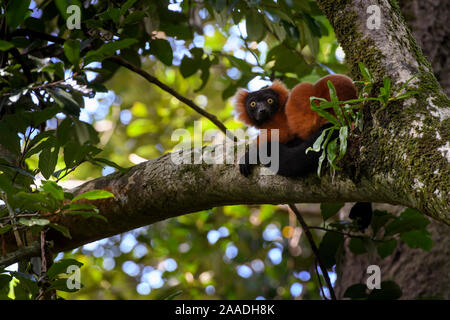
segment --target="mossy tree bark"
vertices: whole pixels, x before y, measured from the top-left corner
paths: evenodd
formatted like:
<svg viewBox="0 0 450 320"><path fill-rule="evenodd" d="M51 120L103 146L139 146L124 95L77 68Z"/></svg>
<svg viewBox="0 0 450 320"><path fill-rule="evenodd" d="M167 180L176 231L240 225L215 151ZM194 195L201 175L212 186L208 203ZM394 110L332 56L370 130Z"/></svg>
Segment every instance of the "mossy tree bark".
<svg viewBox="0 0 450 320"><path fill-rule="evenodd" d="M364 9L374 2L356 1L359 5L351 9L344 4L340 9L352 17L358 15L358 37L362 36L369 43L376 46L368 46L372 50L378 48L373 54L382 53L385 58L385 70L381 69L382 74L399 74L411 72L431 70L413 40L417 41L426 57L431 61L434 74L447 94L450 93L450 82L448 78L450 51L450 45L448 41L450 30L446 23L450 12L450 3L444 0L406 1L399 1L401 11L413 34L414 40L405 28L396 5L391 1L377 1L383 12L381 17L383 25L380 30L369 30L364 28L363 19L368 16ZM366 272L367 266L375 264L380 266L383 280L395 280L403 290L403 299L427 298L450 299L450 289L450 230L448 226L433 219L427 230L432 231L433 247L429 252L417 249L410 249L404 243L390 256L384 259L371 258L367 255L355 256L347 250L343 263L344 274L336 289L336 293L341 299L346 288L355 283L365 283L368 276ZM425 142L434 133L436 137L431 143L441 151L449 161L448 137L439 140L441 129L449 133L448 120L449 113L448 102L440 93L435 81L428 74L424 83L419 83L419 88L424 84L429 88L431 83L438 91L430 96L424 96L402 110L402 117L412 125L396 132L409 131L413 139L420 138ZM415 168L426 164L427 151L418 148L415 152L424 152L421 160L418 156L411 164L410 171L414 174L424 170ZM446 170L440 176L444 199L448 199L448 161ZM383 120L395 125L395 110L389 109ZM397 56L401 49L397 45L405 43L410 55L405 58ZM349 55L357 60L360 52L348 47ZM413 179L416 187L422 186L418 176ZM420 140L412 141L412 147L421 145ZM341 38L349 36L344 31L337 36ZM398 207L389 210L401 212L404 208ZM435 107L441 108L441 113L435 114ZM437 171L429 170L427 175L432 176ZM398 43L392 43L392 39L403 39ZM435 100L440 100L441 104L437 107ZM437 121L428 122L435 116ZM335 19L344 19L339 14ZM381 43L384 36L386 44ZM369 57L361 56L363 61ZM430 130L427 134L423 129ZM372 32L382 32L376 35ZM340 28L336 26L338 34ZM347 28L340 24L341 28ZM374 121L378 120L374 115ZM400 68L400 72L395 70Z"/></svg>
<svg viewBox="0 0 450 320"><path fill-rule="evenodd" d="M414 98L394 102L382 111L377 103L369 104L365 110L365 127L361 142L359 158L355 160L363 174L373 182L376 189L381 189L391 199L390 203L396 200L400 203L407 199L412 206L434 218L448 223L450 213L448 200L450 187L449 173L450 169L450 102L434 76L430 64L424 57L407 27L395 1L382 0L375 2L380 11L380 23L378 28L370 29L366 26L371 15L366 11L374 2L357 0L339 1L318 0L319 4L335 30L337 38L346 53L347 62L351 66L354 78L359 78L357 63L362 61L372 72L381 85L383 77L389 77L396 89L413 76L418 74L417 81L412 81L421 93Z"/></svg>

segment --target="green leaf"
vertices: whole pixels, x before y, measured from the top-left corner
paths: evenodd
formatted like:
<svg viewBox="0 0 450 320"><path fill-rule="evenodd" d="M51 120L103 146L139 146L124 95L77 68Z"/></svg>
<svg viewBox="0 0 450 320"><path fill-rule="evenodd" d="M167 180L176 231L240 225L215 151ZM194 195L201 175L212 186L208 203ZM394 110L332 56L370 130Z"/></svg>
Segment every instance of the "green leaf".
<svg viewBox="0 0 450 320"><path fill-rule="evenodd" d="M395 97L395 100L398 100L405 99L418 94L421 92L418 91L409 91L401 95Z"/></svg>
<svg viewBox="0 0 450 320"><path fill-rule="evenodd" d="M376 235L381 228L385 226L388 221L394 218L397 219L397 218L390 214L389 214L385 211L374 210L372 219L371 223L372 231L373 229L373 234Z"/></svg>
<svg viewBox="0 0 450 320"><path fill-rule="evenodd" d="M89 144L83 152L85 154L95 155L89 152L95 150L99 151L95 154L97 154L102 150L91 146L99 143L98 133L91 124L81 121L77 119L74 119L74 132L78 142L80 145Z"/></svg>
<svg viewBox="0 0 450 320"><path fill-rule="evenodd" d="M328 89L329 88L330 99L331 103L333 101L339 101L339 100L336 89L334 86L334 85L329 79L327 82Z"/></svg>
<svg viewBox="0 0 450 320"><path fill-rule="evenodd" d="M141 22L142 20L145 16L145 12L139 11L135 11L127 16L123 21L124 22L120 25L128 25Z"/></svg>
<svg viewBox="0 0 450 320"><path fill-rule="evenodd" d="M163 299L166 300L172 300L177 296L182 294L184 292L181 290L179 290L171 294L165 298Z"/></svg>
<svg viewBox="0 0 450 320"><path fill-rule="evenodd" d="M310 152L308 151L318 152L321 150L321 146L324 138L327 131L331 130L331 128L326 128L328 129L323 130L321 134L316 140L314 143L312 149L311 147L307 148L306 153Z"/></svg>
<svg viewBox="0 0 450 320"><path fill-rule="evenodd" d="M53 146L49 147L43 149L39 156L39 161L38 165L41 172L43 176L48 180L54 171L57 163L59 149L59 145L53 145Z"/></svg>
<svg viewBox="0 0 450 320"><path fill-rule="evenodd" d="M73 130L73 123L71 118L67 117L58 126L56 135L58 142L60 146L64 146L69 139L70 139L72 130Z"/></svg>
<svg viewBox="0 0 450 320"><path fill-rule="evenodd" d="M92 211L98 213L98 210L96 206L91 204L83 203L71 203L69 206L68 210L72 210L76 211L83 210L87 210Z"/></svg>
<svg viewBox="0 0 450 320"><path fill-rule="evenodd" d="M402 90L406 89L407 85L414 79L419 75L417 74L415 75L409 79L400 87L399 92L402 92ZM417 93L419 92L417 91L413 91ZM410 92L409 90L408 92Z"/></svg>
<svg viewBox="0 0 450 320"><path fill-rule="evenodd" d="M11 276L12 275L17 279L19 279L19 284L14 287L14 291L15 297L18 300L29 300L30 298L30 294L35 296L38 292L37 280L31 274L27 274L22 272L10 272Z"/></svg>
<svg viewBox="0 0 450 320"><path fill-rule="evenodd" d="M42 189L48 193L55 199L61 201L65 200L64 199L64 192L61 186L59 186L56 182L47 180L48 181L43 181Z"/></svg>
<svg viewBox="0 0 450 320"><path fill-rule="evenodd" d="M351 238L349 245L349 247L350 251L356 255L358 255L366 253L367 251L363 240L359 238Z"/></svg>
<svg viewBox="0 0 450 320"><path fill-rule="evenodd" d="M88 52L85 57L85 63L86 65L94 61L103 61L106 57L110 56L115 55L116 51L121 49L128 48L137 42L137 39L129 38L128 39L124 39L103 44L99 49L92 51Z"/></svg>
<svg viewBox="0 0 450 320"><path fill-rule="evenodd" d="M6 21L9 26L12 30L16 29L25 19L27 15L29 6L30 4L30 0L12 0L14 1L9 1L8 4L6 12Z"/></svg>
<svg viewBox="0 0 450 320"><path fill-rule="evenodd" d="M381 289L373 289L369 295L367 300L394 300L399 299L402 295L402 291L400 287L393 281L385 281L381 282Z"/></svg>
<svg viewBox="0 0 450 320"><path fill-rule="evenodd" d="M7 175L3 173L1 174L0 175L0 190L1 190L9 194L13 194L16 192L16 188L14 187L10 177Z"/></svg>
<svg viewBox="0 0 450 320"><path fill-rule="evenodd" d="M368 293L366 292L367 286L364 284L354 284L347 288L344 294L345 299L346 298L357 299L364 299L368 297Z"/></svg>
<svg viewBox="0 0 450 320"><path fill-rule="evenodd" d="M256 11L257 10L250 10L246 18L247 41L260 41L264 38L265 34L265 29L264 16Z"/></svg>
<svg viewBox="0 0 450 320"><path fill-rule="evenodd" d="M392 254L396 248L397 246L397 240L395 239L390 239L392 240L382 242L377 245L377 249L378 253L382 259Z"/></svg>
<svg viewBox="0 0 450 320"><path fill-rule="evenodd" d="M329 231L323 237L319 247L319 255L326 268L330 268L336 264L336 256L338 249L340 245L344 240L344 236L339 233Z"/></svg>
<svg viewBox="0 0 450 320"><path fill-rule="evenodd" d="M51 119L58 113L62 111L62 110L59 106L55 105L44 108L43 110L32 112L31 117L33 124L36 128L41 124L47 120ZM45 135L49 131L45 131L40 133L40 134ZM53 130L50 132L54 132Z"/></svg>
<svg viewBox="0 0 450 320"><path fill-rule="evenodd" d="M123 16L126 12L127 11L132 7L137 0L129 0L127 1L121 6L120 11L120 15Z"/></svg>
<svg viewBox="0 0 450 320"><path fill-rule="evenodd" d="M44 226L49 224L51 222L47 219L37 218L20 218L18 221L18 223L29 227L34 226Z"/></svg>
<svg viewBox="0 0 450 320"><path fill-rule="evenodd" d="M401 233L413 230L417 230L424 229L430 222L426 217L416 210L408 208L400 215L401 216L386 226L385 231L385 236L389 236L397 233Z"/></svg>
<svg viewBox="0 0 450 320"><path fill-rule="evenodd" d="M14 47L14 46L15 45L10 42L4 40L0 40L0 51L6 51Z"/></svg>
<svg viewBox="0 0 450 320"><path fill-rule="evenodd" d="M411 248L420 248L426 251L428 251L432 248L433 244L433 240L429 237L430 233L425 230L413 230L411 231L405 232L400 235L401 240L405 242Z"/></svg>
<svg viewBox="0 0 450 320"><path fill-rule="evenodd" d="M7 233L12 227L12 225L10 224L8 224L2 227L0 227L0 235Z"/></svg>
<svg viewBox="0 0 450 320"><path fill-rule="evenodd" d="M119 19L121 15L120 10L119 8L115 8L111 7L107 9L107 13L111 19L114 23L118 23Z"/></svg>
<svg viewBox="0 0 450 320"><path fill-rule="evenodd" d="M100 152L101 150L91 145L85 144L80 146L80 143L73 141L69 141L64 148L64 160L67 168L72 168L78 165L84 161L91 156L94 156ZM89 137L85 137L82 139L88 139L85 141L89 141Z"/></svg>
<svg viewBox="0 0 450 320"><path fill-rule="evenodd" d="M266 19L266 23L267 25L276 36L279 40L281 42L283 42L286 38L286 34L287 36L286 30L283 26L282 24L270 21Z"/></svg>
<svg viewBox="0 0 450 320"><path fill-rule="evenodd" d="M104 158L100 158L96 157L98 158L93 158L88 161L90 161L95 163L99 163L110 166L122 172L126 172L130 169L122 167L114 162L110 160Z"/></svg>
<svg viewBox="0 0 450 320"><path fill-rule="evenodd" d="M78 117L80 113L80 106L77 101L73 98L71 94L61 89L57 88L53 89L47 89L47 90L54 99L57 104L64 109L65 113L76 116Z"/></svg>
<svg viewBox="0 0 450 320"><path fill-rule="evenodd" d="M54 229L58 231L62 234L67 238L71 239L71 236L68 228L64 226L53 223L50 223L49 226Z"/></svg>
<svg viewBox="0 0 450 320"><path fill-rule="evenodd" d="M310 50L312 55L316 57L319 52L319 48L320 46L319 42L319 38L313 34L312 30L310 28L309 24L303 18L301 21L300 19L301 31L302 29L304 36L305 34L306 41Z"/></svg>
<svg viewBox="0 0 450 320"><path fill-rule="evenodd" d="M6 274L0 274L0 291L6 288L9 293L9 283L12 279L12 277L10 275Z"/></svg>
<svg viewBox="0 0 450 320"><path fill-rule="evenodd" d="M345 118L341 108L340 107L340 102L338 97L337 92L332 82L328 80L327 83L329 90L330 98L332 105L332 107L334 111L339 122L343 125L345 122Z"/></svg>
<svg viewBox="0 0 450 320"><path fill-rule="evenodd" d="M173 52L169 42L167 40L161 39L155 39L150 42L150 48L149 52L157 57L160 61L164 63L165 65L170 66L172 65L173 56Z"/></svg>
<svg viewBox="0 0 450 320"><path fill-rule="evenodd" d="M50 200L46 197L44 193L40 192L36 193L27 193L29 192L19 191L15 196L16 198L22 202L40 203L45 204L49 204Z"/></svg>
<svg viewBox="0 0 450 320"><path fill-rule="evenodd" d="M210 65L209 60L208 62L206 58L204 61L203 59L203 63L201 67L201 77L202 83L200 87L194 90L196 93L203 89L206 85L210 75L210 70L209 72Z"/></svg>
<svg viewBox="0 0 450 320"><path fill-rule="evenodd" d="M324 149L323 151L320 157L319 157L317 173L317 174L320 179L321 173L321 168L326 155L326 153Z"/></svg>
<svg viewBox="0 0 450 320"><path fill-rule="evenodd" d="M226 6L227 2L226 0L210 0L211 5L213 9L217 12L219 12L223 10Z"/></svg>
<svg viewBox="0 0 450 320"><path fill-rule="evenodd" d="M339 155L337 159L337 160L341 160L344 156L346 154L347 148L348 129L347 125L343 127L341 127L339 133Z"/></svg>
<svg viewBox="0 0 450 320"><path fill-rule="evenodd" d="M196 73L199 69L201 64L201 60L193 59L186 56L184 56L181 62L180 67L180 72L184 78L190 77L191 76Z"/></svg>
<svg viewBox="0 0 450 320"><path fill-rule="evenodd" d="M69 61L69 62L78 67L80 59L80 41L78 40L69 39L65 41L64 46L64 51L65 55Z"/></svg>
<svg viewBox="0 0 450 320"><path fill-rule="evenodd" d="M383 83L385 91L385 93L389 99L391 88L391 83L390 78L386 77L384 78L383 79Z"/></svg>
<svg viewBox="0 0 450 320"><path fill-rule="evenodd" d="M18 135L16 131L11 130L6 126L1 124L0 129L0 144L11 152L18 155L20 154L20 140Z"/></svg>
<svg viewBox="0 0 450 320"><path fill-rule="evenodd" d="M63 273L66 274L67 272L67 268L72 265L80 267L84 264L74 259L62 259L62 260L55 262L49 269L47 273L49 279L55 279L58 275Z"/></svg>
<svg viewBox="0 0 450 320"><path fill-rule="evenodd" d="M275 61L275 64L272 69L274 71L278 71L284 73L296 73L299 77L303 77L305 74L309 74L311 70L311 66L308 66L303 56L293 51L287 47L283 45L279 45L271 49L267 54L266 62ZM242 71L241 69L238 70Z"/></svg>
<svg viewBox="0 0 450 320"><path fill-rule="evenodd" d="M334 164L335 160L337 157L337 137L327 144L327 158L330 165L332 167L337 170L338 169L340 169Z"/></svg>
<svg viewBox="0 0 450 320"><path fill-rule="evenodd" d="M73 210L69 211L65 211L64 214L71 215L79 215L83 217L84 218L97 218L102 220L106 222L108 221L106 217L98 213L98 209L97 211L82 211Z"/></svg>
<svg viewBox="0 0 450 320"><path fill-rule="evenodd" d="M103 190L90 190L90 191L83 193L79 195L72 199L72 203L76 201L81 199L85 199L92 200L109 198L114 197L114 196L115 195L110 192Z"/></svg>
<svg viewBox="0 0 450 320"><path fill-rule="evenodd" d="M311 109L330 122L336 126L341 127L341 125L337 119L337 118L327 111L323 110L320 105L318 106L315 101L316 99L317 101L317 97L310 97L310 99Z"/></svg>
<svg viewBox="0 0 450 320"><path fill-rule="evenodd" d="M68 9L69 5L76 5L80 8L83 9L83 6L79 0L54 0L55 4L64 20L67 20L68 16L69 18L69 14L67 11L67 7Z"/></svg>
<svg viewBox="0 0 450 320"><path fill-rule="evenodd" d="M71 289L68 288L67 283L68 279L64 278L60 278L62 279L57 279L52 282L50 288L49 286L48 290L57 290L67 292L76 292L80 289L75 288ZM84 285L80 284L80 288L84 287L82 286Z"/></svg>
<svg viewBox="0 0 450 320"><path fill-rule="evenodd" d="M134 66L140 68L141 66L141 56L135 51L137 50L130 49L124 48L126 49L121 50L120 56L125 60Z"/></svg>
<svg viewBox="0 0 450 320"><path fill-rule="evenodd" d="M198 71L200 66L200 62L192 59L186 56L184 56L181 62L180 67L180 72L184 78L190 77Z"/></svg>
<svg viewBox="0 0 450 320"><path fill-rule="evenodd" d="M344 205L344 203L321 203L321 205L320 206L323 219L325 221L336 214Z"/></svg>
<svg viewBox="0 0 450 320"><path fill-rule="evenodd" d="M358 62L358 64L360 71L363 76L363 77L366 82L373 82L372 77L372 76L369 70L362 62Z"/></svg>

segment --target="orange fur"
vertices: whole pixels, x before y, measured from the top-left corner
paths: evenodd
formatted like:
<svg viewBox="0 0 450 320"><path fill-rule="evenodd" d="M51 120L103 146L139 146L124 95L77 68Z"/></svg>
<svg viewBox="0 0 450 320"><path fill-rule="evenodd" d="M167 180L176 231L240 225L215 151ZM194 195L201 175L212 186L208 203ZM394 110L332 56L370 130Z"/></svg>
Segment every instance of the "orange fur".
<svg viewBox="0 0 450 320"><path fill-rule="evenodd" d="M247 112L245 105L245 100L249 92L243 89L240 89L236 95L235 98L235 109L237 113L237 119L250 126L254 126L253 122L252 121Z"/></svg>
<svg viewBox="0 0 450 320"><path fill-rule="evenodd" d="M290 134L305 139L307 138L328 121L321 117L311 109L309 97L313 96L320 97L329 100L329 90L327 84L328 80L332 82L336 89L339 100L347 100L357 98L356 89L352 81L349 77L342 75L328 75L318 80L314 85L309 83L301 83L294 87L285 106L286 117Z"/></svg>
<svg viewBox="0 0 450 320"><path fill-rule="evenodd" d="M285 112L285 105L288 99L289 92L282 83L278 81L274 81L272 85L269 88L273 90L277 93L280 107L276 114L267 122L257 128L262 129L267 129L267 137L270 142L272 134L271 129L279 129L279 140L281 143L285 143L291 140L293 136L290 132L288 127L288 123ZM235 97L235 108L238 114L238 119L248 125L257 127L255 123L251 119L248 115L245 105L245 100L248 94L248 91L240 89ZM258 138L258 144L259 142L259 136Z"/></svg>

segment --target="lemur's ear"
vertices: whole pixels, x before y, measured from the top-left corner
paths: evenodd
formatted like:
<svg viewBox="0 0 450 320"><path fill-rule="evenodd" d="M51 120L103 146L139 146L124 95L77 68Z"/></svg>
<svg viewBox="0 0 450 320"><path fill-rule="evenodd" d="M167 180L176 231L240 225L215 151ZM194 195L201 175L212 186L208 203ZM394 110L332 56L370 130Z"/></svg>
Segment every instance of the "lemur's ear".
<svg viewBox="0 0 450 320"><path fill-rule="evenodd" d="M251 126L255 126L255 125L252 121L247 112L246 105L246 98L249 92L245 90L241 89L240 89L235 96L234 101L235 99L235 109L237 113L238 119L239 120L246 124Z"/></svg>
<svg viewBox="0 0 450 320"><path fill-rule="evenodd" d="M282 107L286 104L289 94L289 90L285 87L283 83L277 80L275 80L269 88L273 90L277 93L279 101L279 105Z"/></svg>

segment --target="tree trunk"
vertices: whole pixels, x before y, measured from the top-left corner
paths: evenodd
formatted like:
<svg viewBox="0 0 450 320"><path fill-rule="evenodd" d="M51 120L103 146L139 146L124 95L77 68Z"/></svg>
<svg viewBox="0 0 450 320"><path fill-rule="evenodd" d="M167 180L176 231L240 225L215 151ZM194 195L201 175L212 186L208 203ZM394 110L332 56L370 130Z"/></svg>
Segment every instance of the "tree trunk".
<svg viewBox="0 0 450 320"><path fill-rule="evenodd" d="M450 231L449 227L432 219L428 229L432 234L434 245L429 252L417 249L412 249L403 244L391 255L384 259L370 260L367 254L360 256L355 256L347 250L343 263L343 277L336 287L336 294L342 299L346 288L355 283L365 283L368 276L366 272L368 265L375 264L380 266L383 280L393 280L400 285L403 291L402 299L429 298L450 299ZM434 74L447 94L450 94L450 80L447 76L450 72L450 27L446 21L450 16L450 3L446 0L429 0L425 1L411 0L401 0L400 4L402 13L410 28L415 39L432 65ZM403 208L390 207L391 211L401 212ZM440 179L448 179L448 174Z"/></svg>
<svg viewBox="0 0 450 320"><path fill-rule="evenodd" d="M424 54L431 63L434 74L448 96L450 93L450 62L450 24L447 22L450 17L450 2L447 0L400 0L399 2L403 16L411 30L414 37Z"/></svg>

